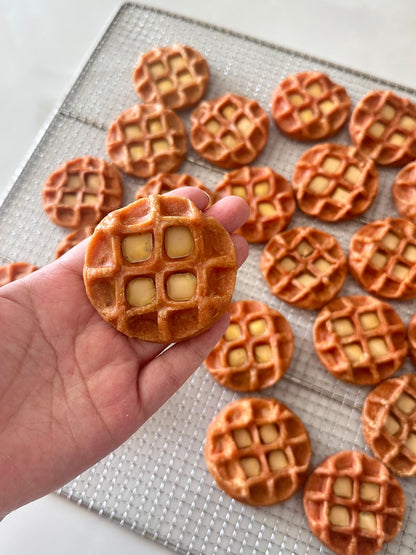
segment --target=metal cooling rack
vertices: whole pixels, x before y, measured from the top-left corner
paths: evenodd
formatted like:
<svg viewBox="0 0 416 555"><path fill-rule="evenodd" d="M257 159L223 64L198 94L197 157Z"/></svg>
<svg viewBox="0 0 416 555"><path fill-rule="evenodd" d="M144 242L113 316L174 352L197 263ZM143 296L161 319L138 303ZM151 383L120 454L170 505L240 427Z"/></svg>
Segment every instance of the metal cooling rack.
<svg viewBox="0 0 416 555"><path fill-rule="evenodd" d="M267 110L273 88L289 74L311 69L325 72L336 82L345 86L355 104L370 89L387 88L416 100L416 91L301 54L227 31L137 4L127 3L122 6L95 49L22 171L0 209L0 261L26 260L40 266L52 261L56 244L66 232L53 225L44 213L41 202L41 188L49 173L66 160L87 154L105 158L105 137L108 126L118 113L138 101L132 86L132 71L140 55L153 47L178 42L192 45L207 58L211 72L211 80L206 97L215 97L230 91L255 99ZM144 426L115 452L59 490L60 495L101 515L182 553L203 554L306 554L329 553L310 532L303 510L300 492L285 503L267 508L253 508L234 501L217 488L205 467L203 448L206 429L213 416L224 406L240 396L220 387L202 366L174 397ZM292 308L273 297L260 276L259 265L262 247L251 245L249 258L239 273L234 299L255 298L281 311L291 324L295 337L295 354L289 371L277 385L260 394L281 399L302 418L309 432L313 448L313 467L335 450L360 449L368 452L361 433L360 412L368 388L350 386L336 380L320 365L312 345L312 326L316 313ZM297 211L290 226L314 225L335 235L346 253L350 237L364 222L396 213L389 191L396 172L380 168L380 191L374 204L364 217L347 223L328 225L309 219ZM298 158L307 147L286 139L271 124L269 142L255 165L268 165L289 179ZM403 530L383 553L410 555L416 542L416 485L414 479L401 480L408 504ZM189 147L188 156L180 171L194 175L212 189L224 173L201 160ZM416 309L416 302L393 303L406 324ZM125 203L130 202L142 181L125 176ZM349 277L341 293L356 294L363 292ZM348 144L349 138L345 128L333 141ZM413 371L408 360L401 371ZM189 127L189 111L182 116Z"/></svg>

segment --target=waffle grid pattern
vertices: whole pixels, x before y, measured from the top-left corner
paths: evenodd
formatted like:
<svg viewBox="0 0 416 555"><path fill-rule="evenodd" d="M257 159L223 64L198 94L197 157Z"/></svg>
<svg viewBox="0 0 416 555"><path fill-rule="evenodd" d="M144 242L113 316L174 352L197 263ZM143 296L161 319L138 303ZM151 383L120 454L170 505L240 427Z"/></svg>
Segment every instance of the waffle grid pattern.
<svg viewBox="0 0 416 555"><path fill-rule="evenodd" d="M354 147L326 143L317 145L304 153L296 165L292 180L294 189L299 206L305 213L325 221L339 221L353 218L363 213L373 202L378 190L378 174L374 162L361 156ZM322 183L322 189L314 190L312 184L317 181ZM335 165L327 168L328 161Z"/></svg>
<svg viewBox="0 0 416 555"><path fill-rule="evenodd" d="M45 214L41 202L34 202L34 183L42 184L50 173L65 161L86 154L104 158L107 129L118 114L138 101L130 78L139 56L157 45L172 44L179 39L185 44L192 44L207 60L211 69L210 96L218 97L232 90L267 107L275 85L291 74L317 69L330 75L333 81L344 85L355 104L370 90L385 88L416 100L416 91L295 52L129 2L122 6L100 41L31 155L22 167L10 192L0 208L1 264L24 259L40 267L53 260L55 246L67 232L53 224ZM329 555L330 551L311 534L304 513L300 491L282 504L262 509L245 506L231 499L216 486L206 468L203 452L206 430L213 416L229 402L242 396L221 388L202 366L166 405L120 448L63 487L58 494L74 503L87 508L137 534L141 534L178 552L195 555L264 553L270 555L277 551L283 555ZM329 454L344 449L366 449L360 426L361 411L368 388L354 388L327 375L314 351L311 334L315 313L294 308L282 302L271 294L259 271L262 246L252 245L249 258L238 275L234 300L254 298L280 311L288 320L294 332L296 346L290 369L277 384L268 390L268 395L281 399L301 418L311 438L314 467ZM384 167L379 170L380 192L365 215L337 226L321 223L318 228L333 234L346 254L353 233L367 221L392 215L395 209L389 190L396 172ZM288 179L306 146L286 138L272 125L267 145L255 163L273 168ZM396 539L384 548L384 555L412 555L416 541L416 493L413 481L404 480L403 485L408 503L404 527ZM180 171L198 178L213 191L223 173L189 149ZM124 174L124 204L131 202L142 180ZM416 310L415 301L403 303L393 301L393 305L406 323ZM362 290L353 279L347 278L343 294L362 294ZM310 219L298 211L292 220L292 226L310 226ZM343 145L349 142L348 130L344 127L335 139ZM402 371L415 372L407 359ZM183 116L188 130L190 113L184 111Z"/></svg>
<svg viewBox="0 0 416 555"><path fill-rule="evenodd" d="M194 149L204 158L211 163L221 168L230 169L247 165L254 161L266 145L269 133L269 122L267 114L256 101L232 93L228 93L218 98L201 102L193 112L191 116L191 123L190 140Z"/></svg>
<svg viewBox="0 0 416 555"><path fill-rule="evenodd" d="M389 377L403 364L407 353L406 328L400 317L389 304L367 296L338 297L324 307L318 315L314 325L314 345L320 359L329 372L343 381L359 384L374 384ZM358 347L362 356L357 360L351 360L348 356L346 349L351 346ZM382 341L387 352L383 348L379 354L372 354L370 345ZM338 322L343 322L349 327L339 334L334 326ZM365 317L371 318L371 325L365 328Z"/></svg>
<svg viewBox="0 0 416 555"><path fill-rule="evenodd" d="M133 79L135 90L144 102L158 102L173 110L187 108L197 103L204 94L208 84L209 76L209 69L205 60L199 53L189 46L177 44L166 48L156 48L143 55L133 73Z"/></svg>
<svg viewBox="0 0 416 555"><path fill-rule="evenodd" d="M44 209L52 221L56 224L66 228L75 229L86 226L94 226L109 212L120 207L123 196L123 188L121 176L116 168L105 161L91 156L85 156L66 162L49 176L43 187L42 197ZM68 203L67 198L71 199Z"/></svg>
<svg viewBox="0 0 416 555"><path fill-rule="evenodd" d="M208 429L205 450L206 462L217 483L235 498L253 505L268 505L284 501L293 495L303 484L311 457L311 449L309 437L300 419L282 403L272 399L252 397L236 401L228 405L216 416ZM278 470L272 470L270 461L272 454L277 452L283 453L286 458L286 467ZM256 460L260 467L258 476L247 476L243 464L244 460ZM251 444L244 447L238 447L235 434L242 431L249 433ZM276 429L277 437L266 443L262 436L262 428L271 425Z"/></svg>
<svg viewBox="0 0 416 555"><path fill-rule="evenodd" d="M273 294L288 303L301 308L315 309L320 307L333 298L343 285L346 275L346 262L345 257L335 237L315 228L292 228L271 238L263 252L260 265L262 273ZM311 282L304 286L299 280L305 275L310 276ZM319 266L320 262L325 265L322 272ZM289 261L290 267L286 268L283 263Z"/></svg>
<svg viewBox="0 0 416 555"><path fill-rule="evenodd" d="M365 402L362 417L364 436L368 445L376 457L389 467L391 471L401 476L412 476L416 474L416 454L407 447L406 442L411 434L416 434L416 408L413 404L416 400L416 375L406 374L396 378L392 378L382 383L370 393ZM399 426L399 430L394 433L386 429L385 424L386 420L390 415ZM412 400L410 410L401 408L400 399L404 394Z"/></svg>
<svg viewBox="0 0 416 555"><path fill-rule="evenodd" d="M113 163L126 173L142 178L148 178L160 172L169 172L177 170L185 158L187 144L185 127L181 119L175 112L160 105L148 103L149 104L135 104L117 116L109 128L106 141L107 153Z"/></svg>
<svg viewBox="0 0 416 555"><path fill-rule="evenodd" d="M271 110L273 118L276 124L283 132L297 140L316 140L330 137L337 133L347 120L350 113L351 101L344 87L331 81L327 76L318 72L301 72L301 73L289 76L278 85L273 94ZM309 114L307 120L303 119L303 114Z"/></svg>
<svg viewBox="0 0 416 555"><path fill-rule="evenodd" d="M354 234L351 240L348 263L351 272L355 279L370 293L391 299L410 299L416 297L416 225L409 221L401 218L386 218L369 223Z"/></svg>
<svg viewBox="0 0 416 555"><path fill-rule="evenodd" d="M415 159L416 155L416 105L407 98L400 97L390 90L382 91L377 91L370 92L361 99L352 112L349 128L352 141L363 154L373 159L378 163L382 165L401 166Z"/></svg>
<svg viewBox="0 0 416 555"><path fill-rule="evenodd" d="M216 185L215 191L220 197L232 194L243 197L250 206L250 215L248 219L239 231L249 242L256 243L266 242L276 233L280 232L288 226L295 210L296 205L291 185L285 178L267 167L255 167L251 166L235 170L226 174L221 182ZM262 208L265 204L270 209L262 214Z"/></svg>
<svg viewBox="0 0 416 555"><path fill-rule="evenodd" d="M403 167L397 175L392 187L392 193L396 208L400 215L410 220L416 224L416 162L411 162L404 167Z"/></svg>
<svg viewBox="0 0 416 555"><path fill-rule="evenodd" d="M282 377L289 367L293 354L294 347L293 334L287 321L278 311L270 309L266 304L253 301L238 301L231 304L228 310L230 317L230 324L239 326L239 335L232 339L222 338L207 358L205 364L212 375L219 383L236 391L256 391L272 385ZM247 358L242 365L232 366L229 361L231 353L237 349L244 349ZM270 360L257 360L256 353L256 347L270 347ZM264 333L252 333L249 325L259 321L264 322L265 328Z"/></svg>
<svg viewBox="0 0 416 555"><path fill-rule="evenodd" d="M380 462L364 453L346 451L329 457L312 472L305 485L304 494L305 511L311 526L323 542L339 555L353 555L360 553L373 554L382 549L384 542L390 542L400 529L404 518L404 494L398 481ZM330 519L331 509L336 506L347 509L349 516L349 524L341 527L333 524ZM346 476L352 480L350 495L337 495L334 491L335 481L341 476ZM375 518L375 530L362 529L359 524L359 512L372 513ZM379 486L378 498L373 501L363 500L361 485L368 484Z"/></svg>
<svg viewBox="0 0 416 555"><path fill-rule="evenodd" d="M150 341L167 342L196 334L209 327L228 306L235 281L236 259L230 238L213 218L207 218L188 200L154 195L138 200L132 207L113 212L97 228L88 248L84 269L84 279L90 300L104 318L126 334ZM165 246L167 229L185 227L189 229L193 239L193 249L188 255L178 258L170 257ZM147 233L152 235L152 249L148 259L137 262L129 262L123 254L123 240L130 236L143 235ZM154 298L144 305L134 306L128 301L126 290L131 280L142 276L153 281L155 290ZM179 300L171 298L168 293L168 281L174 275L193 274L197 285L195 292L189 299Z"/></svg>

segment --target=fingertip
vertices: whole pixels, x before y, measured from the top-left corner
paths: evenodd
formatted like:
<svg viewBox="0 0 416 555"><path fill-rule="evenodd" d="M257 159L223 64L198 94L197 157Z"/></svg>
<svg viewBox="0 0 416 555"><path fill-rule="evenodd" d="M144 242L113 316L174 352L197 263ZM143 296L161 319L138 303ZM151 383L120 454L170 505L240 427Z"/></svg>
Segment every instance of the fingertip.
<svg viewBox="0 0 416 555"><path fill-rule="evenodd" d="M211 199L207 193L201 189L191 186L183 186L163 194L170 196L179 196L187 198L195 204L198 209L202 211L206 209Z"/></svg>
<svg viewBox="0 0 416 555"><path fill-rule="evenodd" d="M238 268L244 263L248 256L249 252L249 246L247 240L242 236L237 233L231 235L235 247L237 258L237 262Z"/></svg>

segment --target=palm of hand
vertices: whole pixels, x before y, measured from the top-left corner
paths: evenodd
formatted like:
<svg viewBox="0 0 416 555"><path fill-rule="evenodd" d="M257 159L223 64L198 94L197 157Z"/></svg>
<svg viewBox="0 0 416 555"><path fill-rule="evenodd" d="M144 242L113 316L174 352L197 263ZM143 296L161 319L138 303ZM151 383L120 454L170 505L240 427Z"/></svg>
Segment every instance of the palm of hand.
<svg viewBox="0 0 416 555"><path fill-rule="evenodd" d="M81 244L64 258L2 289L0 296L0 356L2 363L0 378L0 479L5 480L4 498L0 504L0 518L13 509L60 486L122 443L182 385L189 375L204 359L225 330L227 319L223 318L212 328L200 336L178 344L161 354L166 346L139 341L122 335L100 317L87 298L82 277L82 269L85 247ZM229 231L238 226L247 213L240 204L232 218ZM245 257L243 242L235 240L240 263Z"/></svg>

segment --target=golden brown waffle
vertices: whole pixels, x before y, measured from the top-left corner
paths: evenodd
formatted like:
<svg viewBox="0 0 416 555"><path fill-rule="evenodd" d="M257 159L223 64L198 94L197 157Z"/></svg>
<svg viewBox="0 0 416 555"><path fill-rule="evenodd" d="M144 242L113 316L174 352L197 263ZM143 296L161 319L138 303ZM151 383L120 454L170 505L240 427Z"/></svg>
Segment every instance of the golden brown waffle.
<svg viewBox="0 0 416 555"><path fill-rule="evenodd" d="M352 275L365 290L377 296L393 299L408 299L416 297L416 225L409 221L399 218L385 218L369 223L358 230L351 238L349 253L349 267Z"/></svg>
<svg viewBox="0 0 416 555"><path fill-rule="evenodd" d="M276 234L267 244L262 254L260 265L261 272L272 294L284 301L298 308L316 309L321 307L337 295L345 280L347 271L347 266L344 253L334 237L326 232L310 227L298 227Z"/></svg>
<svg viewBox="0 0 416 555"><path fill-rule="evenodd" d="M392 472L400 476L411 476L416 475L416 374L405 374L404 375L384 381L371 391L366 398L362 414L362 426L364 439L376 457L382 461Z"/></svg>
<svg viewBox="0 0 416 555"><path fill-rule="evenodd" d="M301 486L306 478L311 456L311 447L308 434L299 418L282 403L274 399L250 397L238 400L227 405L213 420L208 428L205 447L205 458L207 466L218 486L233 498L241 502L256 506L266 506L284 501L293 495Z"/></svg>
<svg viewBox="0 0 416 555"><path fill-rule="evenodd" d="M317 140L327 138L336 134L346 122L350 111L351 101L344 87L332 82L326 74L314 71L308 71L286 77L275 89L272 96L271 112L274 122L280 130L291 138L302 141Z"/></svg>
<svg viewBox="0 0 416 555"><path fill-rule="evenodd" d="M114 166L100 159L88 156L84 156L66 162L51 174L44 185L42 193L43 207L52 222L63 227L74 229L87 226L94 226L109 212L121 206L123 197L123 187L120 174Z"/></svg>
<svg viewBox="0 0 416 555"><path fill-rule="evenodd" d="M414 365L416 366L416 313L415 313L410 320L407 331L408 335L409 349L409 354L411 358Z"/></svg>
<svg viewBox="0 0 416 555"><path fill-rule="evenodd" d="M315 349L323 365L333 376L343 381L359 385L365 385L375 384L390 376L399 369L404 362L408 351L405 326L397 312L387 303L369 296L358 296L345 296L334 299L323 308L318 315L313 328L313 336Z"/></svg>
<svg viewBox="0 0 416 555"><path fill-rule="evenodd" d="M300 158L295 167L292 181L299 208L304 212L321 220L331 222L349 220L363 213L372 203L378 191L378 174L374 162L358 153L355 147L350 147L329 143L324 143L315 146L305 152Z"/></svg>
<svg viewBox="0 0 416 555"><path fill-rule="evenodd" d="M86 238L92 235L94 230L94 226L86 226L88 227L83 227L72 232L65 236L58 244L56 248L55 255L55 259L59 258L68 251Z"/></svg>
<svg viewBox="0 0 416 555"><path fill-rule="evenodd" d="M305 512L311 529L318 539L335 553L341 555L371 555L380 551L385 542L390 542L399 532L403 524L405 509L405 498L404 493L398 481L381 462L359 451L343 451L330 456L317 466L307 480L304 488L303 499Z"/></svg>
<svg viewBox="0 0 416 555"><path fill-rule="evenodd" d="M153 194L163 194L181 187L188 186L195 187L203 190L210 198L209 206L215 202L215 197L211 190L204 186L200 180L187 174L160 173L150 179L136 191L135 199L143 198Z"/></svg>
<svg viewBox="0 0 416 555"><path fill-rule="evenodd" d="M26 276L39 268L29 263L25 262L13 262L0 267L0 286L2 286Z"/></svg>
<svg viewBox="0 0 416 555"><path fill-rule="evenodd" d="M206 90L209 79L209 67L203 56L190 46L178 44L155 48L145 53L140 59L133 73L134 88L142 100L147 103L160 103L173 110L187 108L197 103L203 96Z"/></svg>
<svg viewBox="0 0 416 555"><path fill-rule="evenodd" d="M416 105L407 99L399 96L390 91L371 91L357 103L352 113L349 126L349 130L352 141L362 153L362 154L375 160L377 164L392 166L400 166L416 159Z"/></svg>
<svg viewBox="0 0 416 555"><path fill-rule="evenodd" d="M414 223L416 223L416 162L410 162L398 172L392 187L392 195L396 207L401 216L410 220Z"/></svg>
<svg viewBox="0 0 416 555"><path fill-rule="evenodd" d="M280 232L288 226L296 207L291 185L286 179L268 167L250 167L246 166L226 174L223 179L215 188L215 192L221 197L229 195L236 195L244 198L250 207L250 215L247 222L237 231L250 242L257 243L268 241L274 234Z"/></svg>
<svg viewBox="0 0 416 555"><path fill-rule="evenodd" d="M252 300L242 300L231 303L228 309L230 316L230 324L225 334L217 344L205 361L206 367L217 382L224 386L237 391L253 392L273 385L284 375L290 365L294 348L294 340L292 331L289 324L281 313L258 301Z"/></svg>
<svg viewBox="0 0 416 555"><path fill-rule="evenodd" d="M257 102L235 94L228 93L221 97L203 102L191 114L191 125L190 138L192 146L198 154L209 162L224 169L231 169L250 164L264 148L268 139L269 127L269 121L266 113Z"/></svg>
<svg viewBox="0 0 416 555"><path fill-rule="evenodd" d="M187 147L186 131L184 123L176 113L159 104L147 104L135 104L120 114L110 126L107 136L106 143L107 152L112 162L124 172L142 178L148 178L160 172L173 172L177 170L185 158Z"/></svg>
<svg viewBox="0 0 416 555"><path fill-rule="evenodd" d="M198 334L212 326L226 310L231 300L236 278L237 264L235 249L231 237L215 219L204 215L188 198L161 195L151 195L110 214L97 226L88 244L84 268L84 279L87 293L92 303L102 317L124 334L148 341L164 343L179 341Z"/></svg>

